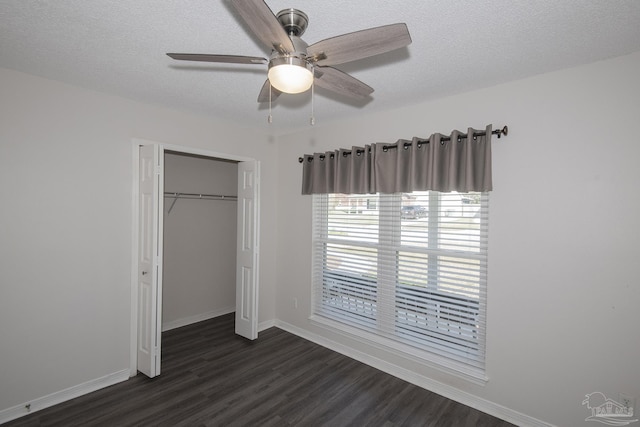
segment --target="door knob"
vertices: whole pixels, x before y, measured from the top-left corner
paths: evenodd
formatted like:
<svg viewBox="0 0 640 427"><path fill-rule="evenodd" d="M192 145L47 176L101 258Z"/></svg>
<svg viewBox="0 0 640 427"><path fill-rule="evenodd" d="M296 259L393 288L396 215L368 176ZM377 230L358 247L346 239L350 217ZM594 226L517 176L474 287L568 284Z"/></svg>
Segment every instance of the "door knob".
<svg viewBox="0 0 640 427"><path fill-rule="evenodd" d="M146 275L147 273L147 271L142 271L142 275Z"/></svg>

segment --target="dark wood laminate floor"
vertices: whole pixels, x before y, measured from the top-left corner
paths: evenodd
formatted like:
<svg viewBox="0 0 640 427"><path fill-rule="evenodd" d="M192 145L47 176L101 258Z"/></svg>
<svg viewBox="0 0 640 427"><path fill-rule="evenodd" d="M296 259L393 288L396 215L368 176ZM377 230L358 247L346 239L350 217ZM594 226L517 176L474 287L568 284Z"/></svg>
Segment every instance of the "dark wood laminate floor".
<svg viewBox="0 0 640 427"><path fill-rule="evenodd" d="M310 426L439 426L472 426L505 427L511 424L435 394L277 328L271 328L261 333L257 341L252 342L234 335L234 318L232 314L166 332L163 336L162 375L151 380L141 374L127 381L46 409L8 423L6 427L31 426Z"/></svg>

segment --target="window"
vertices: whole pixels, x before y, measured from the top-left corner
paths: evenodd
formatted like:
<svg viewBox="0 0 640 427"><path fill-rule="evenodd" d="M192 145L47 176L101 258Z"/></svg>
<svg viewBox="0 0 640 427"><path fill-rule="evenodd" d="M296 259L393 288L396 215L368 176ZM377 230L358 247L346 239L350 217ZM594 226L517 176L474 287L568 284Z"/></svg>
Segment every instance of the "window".
<svg viewBox="0 0 640 427"><path fill-rule="evenodd" d="M488 193L442 193L431 191L395 194L361 195L330 194L314 195L314 244L313 301L314 319L328 319L339 328L356 328L375 337L375 341L394 349L405 349L410 354L476 377L484 377L485 307L487 267Z"/></svg>

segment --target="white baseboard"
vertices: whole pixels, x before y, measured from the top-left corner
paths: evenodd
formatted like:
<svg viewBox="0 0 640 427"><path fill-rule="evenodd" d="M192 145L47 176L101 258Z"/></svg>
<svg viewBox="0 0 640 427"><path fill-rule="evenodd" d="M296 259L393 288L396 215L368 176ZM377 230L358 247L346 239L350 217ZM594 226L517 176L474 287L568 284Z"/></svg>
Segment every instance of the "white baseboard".
<svg viewBox="0 0 640 427"><path fill-rule="evenodd" d="M276 321L273 319L265 321L259 323L258 326L258 332L261 332L272 327L276 326Z"/></svg>
<svg viewBox="0 0 640 427"><path fill-rule="evenodd" d="M492 402L421 375L400 366L390 363L321 336L282 321L276 319L275 326L279 328L354 359L408 382L460 403L519 426L528 427L554 427L553 425Z"/></svg>
<svg viewBox="0 0 640 427"><path fill-rule="evenodd" d="M129 379L129 369L123 369L123 370L73 386L69 388L41 397L37 398L16 406L5 409L0 412L0 424L2 424L29 414L84 395Z"/></svg>
<svg viewBox="0 0 640 427"><path fill-rule="evenodd" d="M163 322L162 328L162 332L164 332L181 327L189 325L195 323L207 320L220 316L235 312L235 306L232 306L203 313L192 316L187 317L164 323Z"/></svg>

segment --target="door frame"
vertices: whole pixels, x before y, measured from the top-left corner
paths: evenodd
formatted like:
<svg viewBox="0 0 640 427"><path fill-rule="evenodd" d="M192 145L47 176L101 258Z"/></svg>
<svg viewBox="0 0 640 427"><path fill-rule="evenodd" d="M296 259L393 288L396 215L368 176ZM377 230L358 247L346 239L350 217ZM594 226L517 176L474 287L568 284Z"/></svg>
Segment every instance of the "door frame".
<svg viewBox="0 0 640 427"><path fill-rule="evenodd" d="M159 145L162 156L167 151L196 155L240 162L248 162L255 161L259 166L259 161L253 158L228 154L205 149L165 143L137 138L132 138L132 195L131 204L132 208L131 225L132 229L131 236L131 265L130 322L130 368L129 377L137 376L138 313L138 280L139 218L139 163L140 159L139 150L140 145ZM254 283L256 299L258 297L258 277L256 277ZM260 211L258 208L256 221L259 231L260 219ZM260 250L256 250L256 264L259 265ZM260 187L258 187L258 199L260 195ZM259 301L255 301L256 308ZM257 328L257 315L255 321Z"/></svg>

